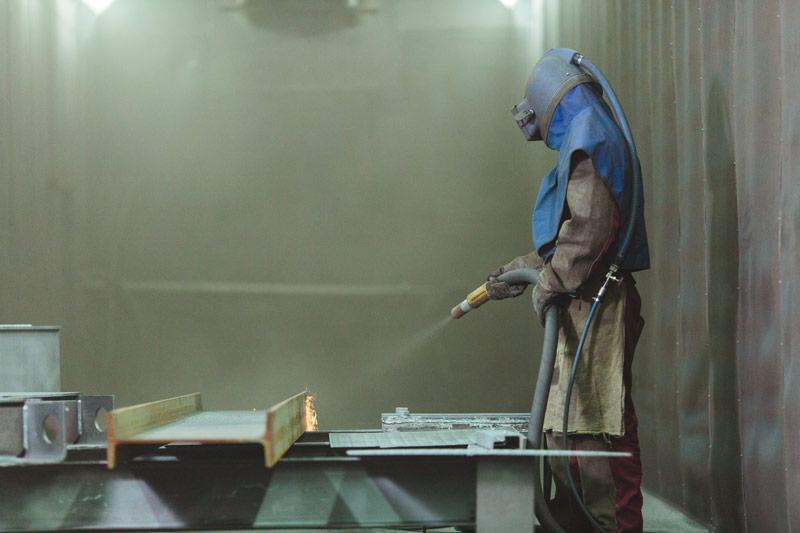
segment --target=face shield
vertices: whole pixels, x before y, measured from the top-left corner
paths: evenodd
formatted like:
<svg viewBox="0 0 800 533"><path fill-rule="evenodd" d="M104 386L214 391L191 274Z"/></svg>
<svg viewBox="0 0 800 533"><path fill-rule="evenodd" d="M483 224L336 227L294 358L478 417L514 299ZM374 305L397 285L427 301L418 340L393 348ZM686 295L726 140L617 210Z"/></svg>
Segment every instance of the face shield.
<svg viewBox="0 0 800 533"><path fill-rule="evenodd" d="M527 141L543 140L539 128L539 121L537 115L530 106L527 99L523 99L521 103L511 108L511 112L513 117L524 136Z"/></svg>

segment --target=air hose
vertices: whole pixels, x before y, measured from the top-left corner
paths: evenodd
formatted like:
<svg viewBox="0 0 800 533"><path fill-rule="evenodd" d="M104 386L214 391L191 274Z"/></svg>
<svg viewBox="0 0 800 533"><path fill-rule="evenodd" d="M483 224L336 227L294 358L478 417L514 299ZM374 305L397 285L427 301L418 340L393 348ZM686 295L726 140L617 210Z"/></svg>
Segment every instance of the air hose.
<svg viewBox="0 0 800 533"><path fill-rule="evenodd" d="M633 178L631 183L632 193L629 219L625 231L623 240L616 257L610 269L614 275L619 269L623 261L625 253L631 242L634 230L635 221L637 217L641 201L641 192L639 187L642 177L641 168L636 147L624 112L615 94L608 81L596 66L577 52L571 50L573 54L570 61L578 66L586 69L597 81L601 86L608 99L624 137L630 153L633 172Z"/></svg>
<svg viewBox="0 0 800 533"><path fill-rule="evenodd" d="M541 360L532 405L527 438L530 445L535 449L541 449L544 418L551 384L555 361L558 336L558 313L555 306L550 306L545 313L545 328ZM543 493L543 489L538 480L534 484L534 512L545 531L555 533L563 533L562 529L551 513ZM518 269L501 274L497 279L509 284L519 284L523 283L534 284L538 282L539 272L533 269ZM534 461L534 471L538 477L540 469L540 456L535 456Z"/></svg>
<svg viewBox="0 0 800 533"><path fill-rule="evenodd" d="M622 243L615 258L606 275L606 280L594 300L585 324L573 362L565 399L563 419L562 446L564 450L568 450L568 422L570 401L580 356L587 337L591 322L610 282L622 283L622 276L617 276L623 261L625 253L632 240L635 222L637 218L640 204L640 195L641 169L634 141L624 112L613 90L607 80L597 67L574 50L564 49L557 49L550 52L555 54L562 55L563 59L587 70L601 86L608 99L624 137L629 150L633 172L631 202L628 219ZM601 532L605 531L585 506L575 484L571 471L569 456L564 456L564 465L571 490L581 510L594 528ZM570 57L563 57L565 53Z"/></svg>

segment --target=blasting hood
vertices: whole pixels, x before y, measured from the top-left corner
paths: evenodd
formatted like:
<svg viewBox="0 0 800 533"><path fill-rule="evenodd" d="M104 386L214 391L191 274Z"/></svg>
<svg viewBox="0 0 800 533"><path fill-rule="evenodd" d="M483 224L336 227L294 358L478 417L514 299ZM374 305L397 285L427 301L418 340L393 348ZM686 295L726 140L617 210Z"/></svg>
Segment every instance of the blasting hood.
<svg viewBox="0 0 800 533"><path fill-rule="evenodd" d="M564 58L564 54L559 52L566 49L553 49L544 55L536 64L526 84L525 91L525 97L522 102L512 108L512 114L527 141L545 140L546 145L550 123L556 108L564 96L573 88L582 83L593 83L595 79L575 65Z"/></svg>

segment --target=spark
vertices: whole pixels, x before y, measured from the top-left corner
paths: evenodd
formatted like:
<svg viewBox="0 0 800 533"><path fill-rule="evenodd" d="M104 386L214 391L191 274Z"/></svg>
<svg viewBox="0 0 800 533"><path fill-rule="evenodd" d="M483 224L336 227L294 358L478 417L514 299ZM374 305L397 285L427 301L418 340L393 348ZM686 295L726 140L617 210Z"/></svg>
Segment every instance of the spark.
<svg viewBox="0 0 800 533"><path fill-rule="evenodd" d="M317 430L318 426L317 413L314 404L316 397L316 395L312 393L306 387L305 408L305 431L313 431Z"/></svg>

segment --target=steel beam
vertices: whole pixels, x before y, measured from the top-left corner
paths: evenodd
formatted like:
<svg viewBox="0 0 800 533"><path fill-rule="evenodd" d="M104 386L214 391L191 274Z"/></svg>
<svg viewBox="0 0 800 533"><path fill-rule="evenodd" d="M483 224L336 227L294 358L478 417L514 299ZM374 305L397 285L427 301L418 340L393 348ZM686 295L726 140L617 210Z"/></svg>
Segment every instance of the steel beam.
<svg viewBox="0 0 800 533"><path fill-rule="evenodd" d="M240 411L204 411L199 393L113 410L108 417L107 463L111 470L120 462L119 449L124 448L130 451L133 446L152 445L186 442L212 444L238 444L255 443L263 446L265 466L272 467L305 430L306 392L302 392L266 410Z"/></svg>

